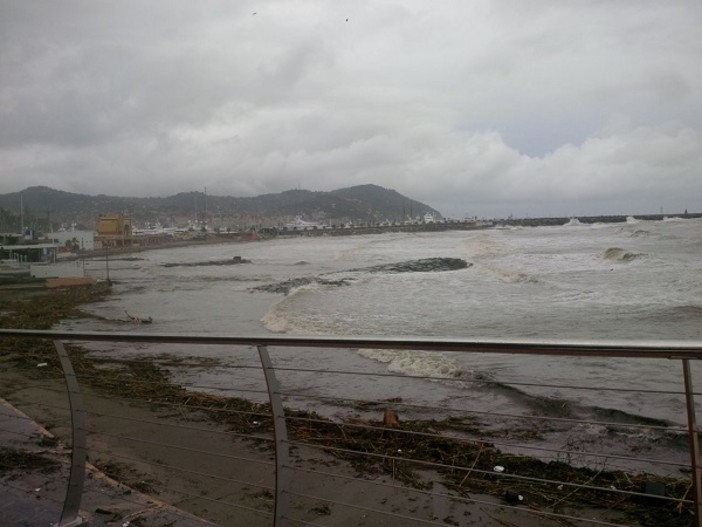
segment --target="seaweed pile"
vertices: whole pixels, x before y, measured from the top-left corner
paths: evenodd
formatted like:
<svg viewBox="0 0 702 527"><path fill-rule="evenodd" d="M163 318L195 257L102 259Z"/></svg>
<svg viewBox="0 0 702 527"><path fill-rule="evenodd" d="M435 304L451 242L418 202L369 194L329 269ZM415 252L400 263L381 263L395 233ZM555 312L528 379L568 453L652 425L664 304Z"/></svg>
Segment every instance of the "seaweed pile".
<svg viewBox="0 0 702 527"><path fill-rule="evenodd" d="M346 461L357 470L360 477L383 473L413 488L426 489L432 486L421 473L431 468L441 475L444 485L458 495L468 498L475 494L487 494L503 498L518 493L529 508L551 513L570 512L582 508L616 511L624 521L635 521L642 525L681 527L691 525L691 510L673 501L643 495L651 484L665 489L666 496L679 500L686 499L691 491L689 480L575 466L559 461L547 462L533 457L502 452L488 441L490 435L482 430L480 421L471 417L451 417L439 419L403 421L397 429L384 426L383 421L361 419L331 420L311 412L286 409L288 434L291 441L319 448L338 459ZM225 425L232 432L248 435L259 447L273 449L270 438L273 428L270 406L266 403L255 403L242 398L217 396L189 390L170 382L170 374L157 364L145 360L116 361L112 359L97 360L87 356L84 350L73 346L68 348L76 371L82 382L110 397L126 397L134 404L158 407L178 408L180 415L206 416L211 421ZM469 441L448 436L458 431L483 436L484 440ZM388 404L369 402L364 406L382 408ZM496 471L494 467L504 467L504 471Z"/></svg>
<svg viewBox="0 0 702 527"><path fill-rule="evenodd" d="M49 473L59 469L60 463L56 460L42 454L6 447L0 447L0 475L16 470L25 471L39 470L44 473Z"/></svg>

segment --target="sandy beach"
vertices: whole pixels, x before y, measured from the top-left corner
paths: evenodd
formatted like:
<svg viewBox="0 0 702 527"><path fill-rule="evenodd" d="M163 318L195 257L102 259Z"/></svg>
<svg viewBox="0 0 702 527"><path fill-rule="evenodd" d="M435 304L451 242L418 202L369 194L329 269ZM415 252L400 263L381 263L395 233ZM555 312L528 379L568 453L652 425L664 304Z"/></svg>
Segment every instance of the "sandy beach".
<svg viewBox="0 0 702 527"><path fill-rule="evenodd" d="M200 413L156 404L146 405L104 396L87 389L84 393L87 411L89 461L102 472L127 487L219 525L263 526L272 524L274 481L274 456L269 441L253 442L240 438L225 426L218 425ZM447 499L452 492L443 486L438 474L430 470L420 471L424 480L434 482L430 490L408 488L386 474L361 474L350 464L316 449L294 448L291 515L301 522L335 526L420 525L428 524L498 526L510 525L535 526L561 525L523 512L526 507L514 507L495 497L476 494L464 502ZM39 421L64 445L70 444L68 409L62 380L54 375L32 379L3 367L0 378L3 394L13 405ZM115 526L125 518L113 510ZM602 511L588 511L588 515L603 517Z"/></svg>
<svg viewBox="0 0 702 527"><path fill-rule="evenodd" d="M275 488L275 460L268 408L241 400L191 392L170 384L166 370L145 360L96 360L74 345L68 347L85 398L89 462L105 475L136 491L218 525L272 526ZM430 464L394 461L402 456L401 449L416 448L414 458L429 460L431 449L456 448L459 444L446 439L445 445L418 441L397 443L390 432L371 435L347 425L321 422L313 416L298 412L296 420L287 420L291 436L290 463L285 469L291 479L289 517L301 525L367 526L422 525L538 526L563 525L563 516L576 516L632 525L661 525L659 516L643 516L641 523L629 515L631 502L624 497L593 509L585 505L577 489L549 489L522 482L511 487L497 484L492 495L473 489L466 470L489 455L481 449L453 472L431 468ZM4 338L0 340L0 396L49 431L64 446L70 445L70 419L64 381L51 343ZM66 316L80 317L79 304L104 297L109 292L76 289L29 296L9 306L1 321L4 327L49 327ZM368 458L339 454L351 444L360 449L377 446L386 459ZM509 488L524 496L524 502L509 504L504 497ZM558 507L544 507L543 492L561 497L550 498ZM668 525L687 525L690 517L685 513ZM548 466L534 459L534 469L545 470ZM551 518L531 513L540 510L555 515ZM410 421L400 427L412 429Z"/></svg>

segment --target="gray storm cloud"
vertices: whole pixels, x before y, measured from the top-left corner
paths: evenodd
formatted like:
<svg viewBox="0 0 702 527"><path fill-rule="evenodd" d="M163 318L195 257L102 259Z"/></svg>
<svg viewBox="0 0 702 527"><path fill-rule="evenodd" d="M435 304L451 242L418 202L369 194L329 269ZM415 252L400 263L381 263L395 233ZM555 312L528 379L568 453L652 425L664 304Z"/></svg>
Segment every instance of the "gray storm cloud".
<svg viewBox="0 0 702 527"><path fill-rule="evenodd" d="M427 202L448 215L629 213L702 208L702 75L698 63L702 48L697 32L702 8L695 2L553 2L481 1L468 3L272 1L240 2L20 2L0 1L0 193L40 184L70 191L127 195L162 195L204 188L219 194L252 195L297 187L322 190L373 182Z"/></svg>

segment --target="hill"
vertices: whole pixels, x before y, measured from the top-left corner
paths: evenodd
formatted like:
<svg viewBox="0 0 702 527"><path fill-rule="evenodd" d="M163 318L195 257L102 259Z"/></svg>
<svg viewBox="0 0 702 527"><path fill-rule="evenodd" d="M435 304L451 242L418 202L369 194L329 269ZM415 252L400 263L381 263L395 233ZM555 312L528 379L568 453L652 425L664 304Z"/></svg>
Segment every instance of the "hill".
<svg viewBox="0 0 702 527"><path fill-rule="evenodd" d="M95 196L66 192L43 186L30 187L22 191L0 195L0 232L17 231L19 222L20 199L24 207L24 225L46 230L50 225L55 229L62 225L76 224L92 229L99 214L129 213L139 225L157 221L165 225L181 225L193 220L202 221L206 219L211 226L239 228L252 225L265 226L276 226L287 222L298 216L306 220L332 224L349 223L375 223L385 221L400 221L410 216L417 217L429 212L439 219L442 214L427 205L406 197L395 191L375 185L361 185L328 192L301 190L290 190L279 193L250 197L213 196L198 192L181 193L166 197L152 197L142 198L99 195Z"/></svg>

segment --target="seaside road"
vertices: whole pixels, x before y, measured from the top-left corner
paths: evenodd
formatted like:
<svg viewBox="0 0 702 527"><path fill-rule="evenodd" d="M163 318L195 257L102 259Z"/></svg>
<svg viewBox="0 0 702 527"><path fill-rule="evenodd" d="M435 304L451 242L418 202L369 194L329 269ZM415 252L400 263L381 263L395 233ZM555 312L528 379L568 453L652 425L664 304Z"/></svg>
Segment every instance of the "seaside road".
<svg viewBox="0 0 702 527"><path fill-rule="evenodd" d="M4 400L0 398L0 525L7 527L28 527L57 525L60 519L70 466L70 450L56 442L50 433ZM111 480L94 467L88 464L80 514L85 524L95 527L127 525L133 522L144 527L175 525L187 527L210 527L214 524L168 505Z"/></svg>

